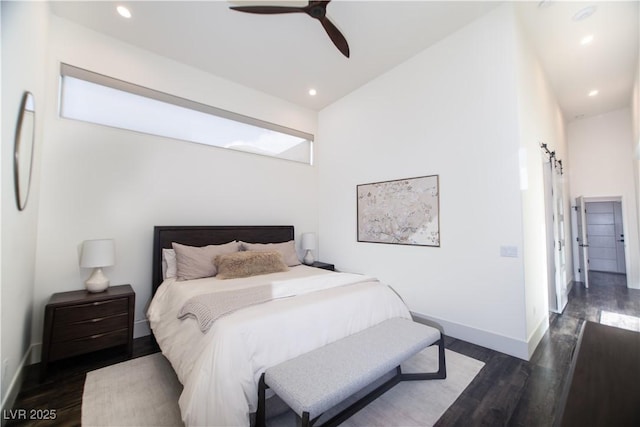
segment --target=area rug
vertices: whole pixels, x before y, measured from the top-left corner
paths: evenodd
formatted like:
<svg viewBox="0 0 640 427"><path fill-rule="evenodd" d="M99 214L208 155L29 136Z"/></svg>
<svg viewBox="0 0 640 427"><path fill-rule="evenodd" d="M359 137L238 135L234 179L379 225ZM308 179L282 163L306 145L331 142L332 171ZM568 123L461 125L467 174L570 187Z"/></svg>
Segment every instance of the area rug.
<svg viewBox="0 0 640 427"><path fill-rule="evenodd" d="M82 425L86 427L101 426L183 426L177 401L183 389L169 363L160 353L149 355L87 373L82 402ZM446 349L447 371L447 380L401 382L341 425L350 427L373 426L432 426L471 382L483 367L484 363ZM418 354L403 365L403 372L426 372L437 370L437 347L432 347ZM296 426L295 414L289 411L268 420L268 427L281 427Z"/></svg>
<svg viewBox="0 0 640 427"><path fill-rule="evenodd" d="M600 323L603 324L633 331L640 332L640 318L635 316L627 315L606 311L601 311L600 316Z"/></svg>

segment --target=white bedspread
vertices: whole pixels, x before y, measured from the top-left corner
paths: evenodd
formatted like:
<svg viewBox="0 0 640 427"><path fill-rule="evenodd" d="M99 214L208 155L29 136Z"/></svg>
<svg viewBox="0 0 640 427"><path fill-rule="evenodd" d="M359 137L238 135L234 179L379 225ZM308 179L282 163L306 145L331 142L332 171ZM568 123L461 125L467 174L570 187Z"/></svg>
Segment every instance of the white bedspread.
<svg viewBox="0 0 640 427"><path fill-rule="evenodd" d="M179 403L183 420L187 426L249 426L249 413L255 412L257 404L257 386L260 375L267 368L393 317L410 318L409 311L393 290L374 279L364 276L339 273L298 265L283 273L276 273L241 279L222 280L211 278L180 282L170 279L161 284L148 310L150 324L163 353L171 363L184 387ZM288 296L293 293L298 296L282 298L241 309L218 319L206 334L202 333L194 319L177 320L177 313L187 300L196 295L220 291L265 285L274 284Z"/></svg>

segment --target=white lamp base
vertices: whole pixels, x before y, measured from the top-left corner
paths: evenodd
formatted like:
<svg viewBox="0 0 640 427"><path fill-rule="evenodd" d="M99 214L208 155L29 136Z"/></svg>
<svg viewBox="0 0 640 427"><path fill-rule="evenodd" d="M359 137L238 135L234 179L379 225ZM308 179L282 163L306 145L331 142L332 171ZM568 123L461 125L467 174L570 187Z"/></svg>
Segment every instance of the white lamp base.
<svg viewBox="0 0 640 427"><path fill-rule="evenodd" d="M308 265L312 265L314 262L315 261L311 250L307 250L305 255L303 259L304 264Z"/></svg>
<svg viewBox="0 0 640 427"><path fill-rule="evenodd" d="M108 278L104 274L101 268L94 268L93 272L89 278L85 282L86 287L88 292L95 293L102 292L106 290L109 286L110 282Z"/></svg>

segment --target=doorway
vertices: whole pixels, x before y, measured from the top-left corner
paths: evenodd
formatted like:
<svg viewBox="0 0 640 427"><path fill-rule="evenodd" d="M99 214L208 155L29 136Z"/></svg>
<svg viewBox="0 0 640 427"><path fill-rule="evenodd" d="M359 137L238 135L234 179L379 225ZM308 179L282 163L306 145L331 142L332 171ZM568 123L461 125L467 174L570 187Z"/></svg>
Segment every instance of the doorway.
<svg viewBox="0 0 640 427"><path fill-rule="evenodd" d="M626 276L626 261L624 227L624 221L622 211L622 197L594 198L586 198L581 196L576 199L577 247L578 275L580 282L584 283L585 288L589 288L590 272L622 274Z"/></svg>
<svg viewBox="0 0 640 427"><path fill-rule="evenodd" d="M605 272L623 274L626 272L625 258L624 237L622 215L622 205L620 201L601 201L593 202L585 201L586 213L587 237L589 244L589 271Z"/></svg>

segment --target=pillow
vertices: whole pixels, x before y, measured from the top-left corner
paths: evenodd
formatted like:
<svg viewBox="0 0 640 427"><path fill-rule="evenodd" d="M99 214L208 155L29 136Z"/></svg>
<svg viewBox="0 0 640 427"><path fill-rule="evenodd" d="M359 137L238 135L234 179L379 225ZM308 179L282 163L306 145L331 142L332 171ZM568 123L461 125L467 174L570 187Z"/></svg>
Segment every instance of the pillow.
<svg viewBox="0 0 640 427"><path fill-rule="evenodd" d="M288 268L282 259L282 255L276 251L245 251L228 254L218 255L215 259L215 264L218 271L217 278L226 279L239 278L271 273L287 271Z"/></svg>
<svg viewBox="0 0 640 427"><path fill-rule="evenodd" d="M178 280L189 280L207 277L211 277L216 275L216 268L213 261L217 255L236 252L240 251L240 242L234 241L220 245L212 245L200 247L187 246L173 242L172 245L176 254L177 274Z"/></svg>
<svg viewBox="0 0 640 427"><path fill-rule="evenodd" d="M177 274L176 255L174 249L162 249L162 257L163 279L176 278Z"/></svg>
<svg viewBox="0 0 640 427"><path fill-rule="evenodd" d="M301 264L295 248L295 240L289 240L291 241L280 243L272 243L266 244L254 243L240 242L244 251L276 251L280 253L285 264L289 267L299 265Z"/></svg>

